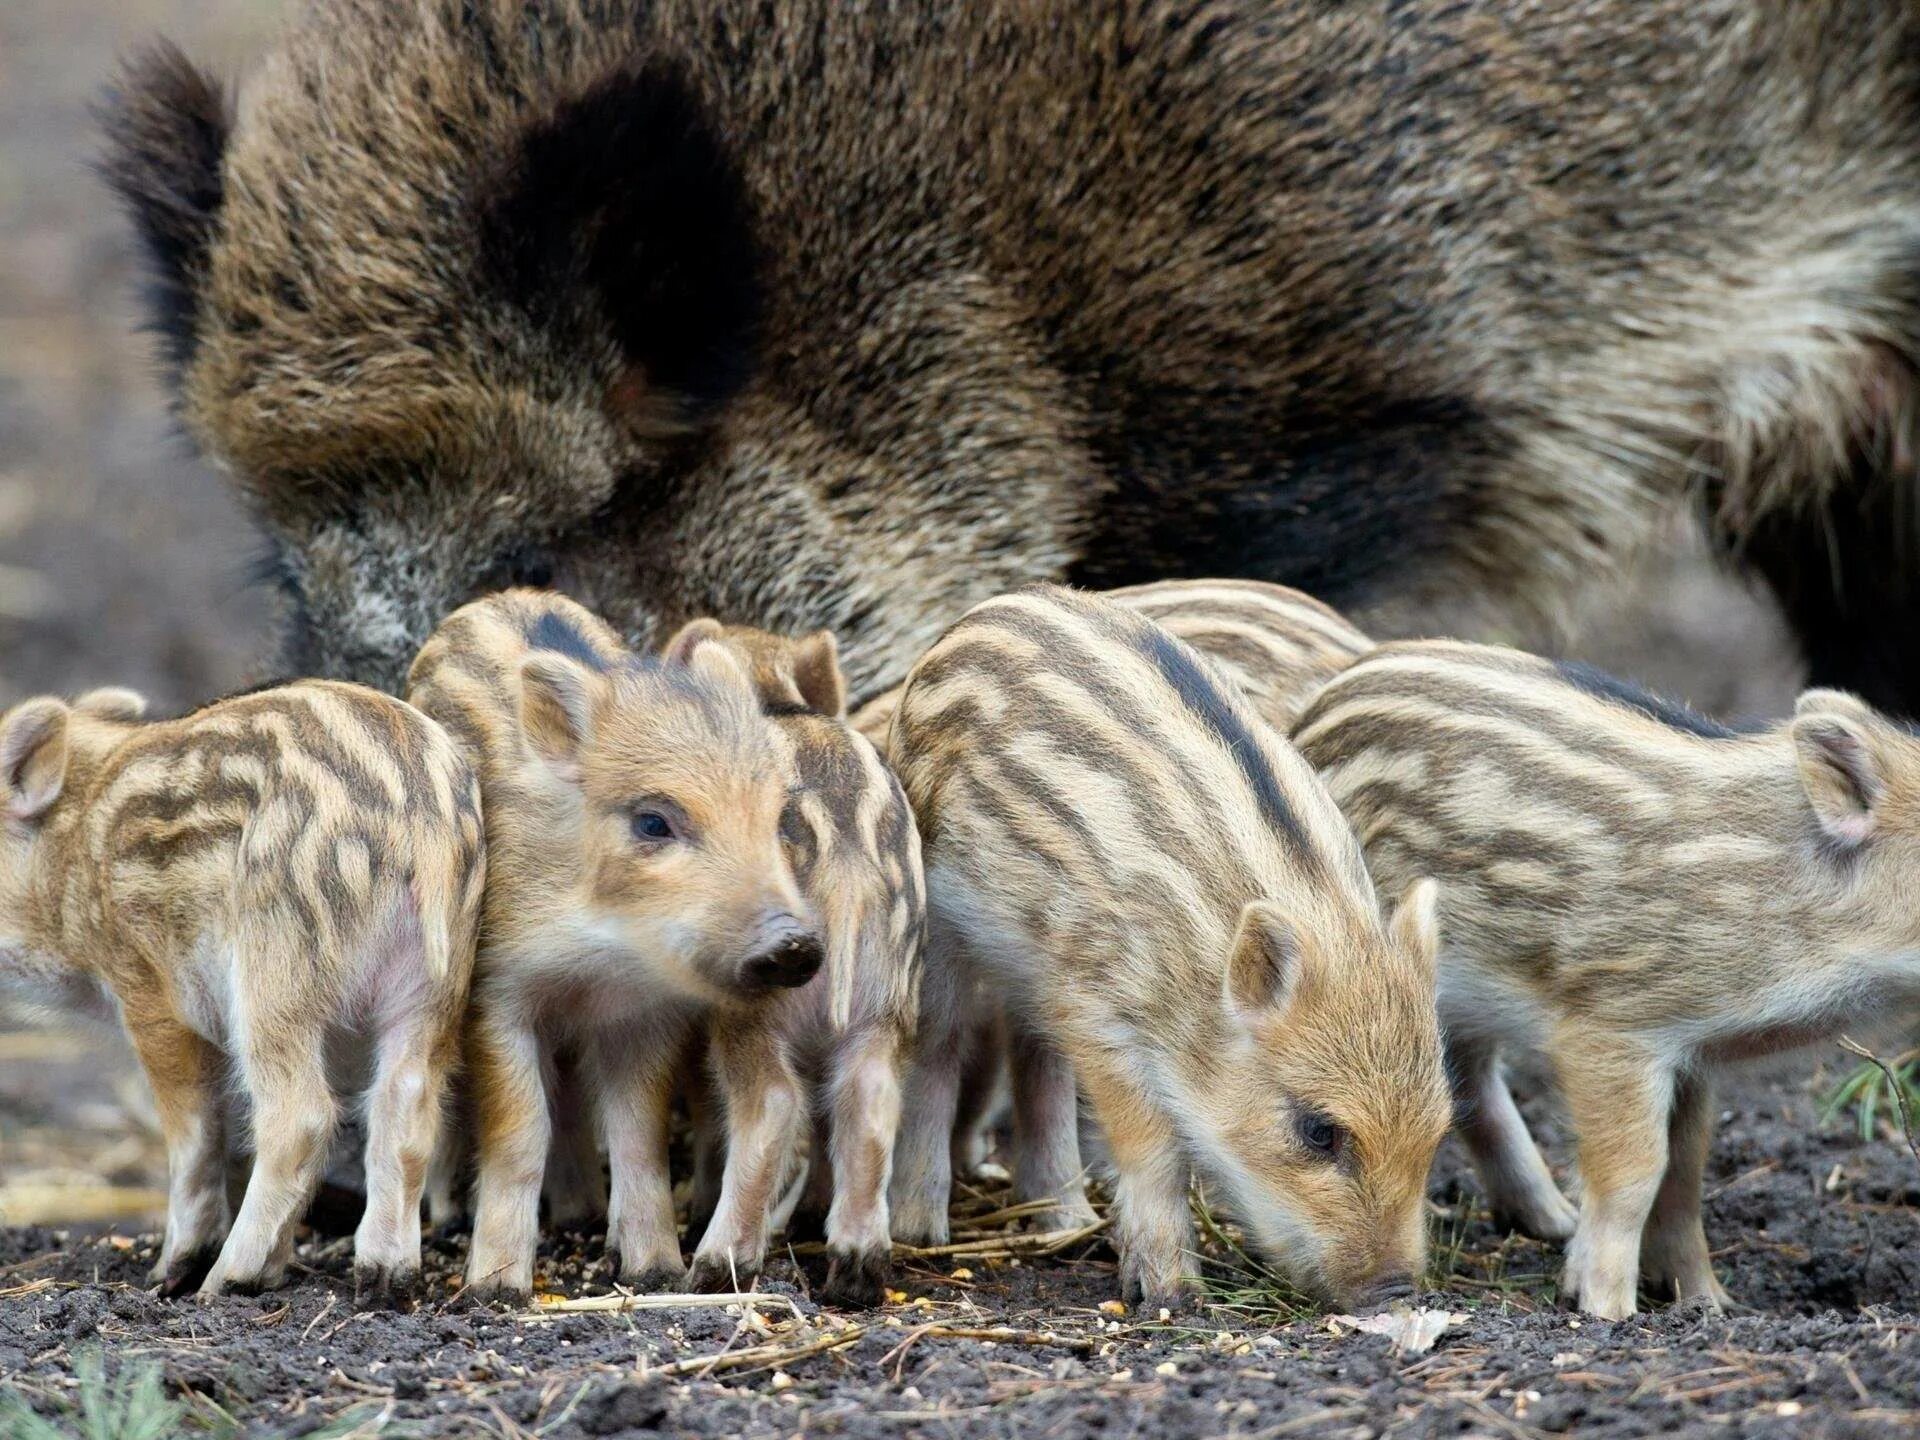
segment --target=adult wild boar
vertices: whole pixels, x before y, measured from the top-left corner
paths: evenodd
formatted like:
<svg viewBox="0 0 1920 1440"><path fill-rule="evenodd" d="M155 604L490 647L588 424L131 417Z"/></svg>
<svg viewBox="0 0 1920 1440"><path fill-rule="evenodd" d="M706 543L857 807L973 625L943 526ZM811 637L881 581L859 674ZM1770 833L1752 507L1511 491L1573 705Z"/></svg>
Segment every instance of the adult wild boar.
<svg viewBox="0 0 1920 1440"><path fill-rule="evenodd" d="M153 255L156 307L187 427L258 511L289 606L290 665L394 686L436 621L473 594L513 582L559 584L642 643L697 615L839 635L855 696L875 692L972 603L1038 576L1102 587L1182 573L1255 576L1300 586L1389 631L1436 597L1475 595L1506 620L1550 611L1571 576L1608 561L1692 493L1785 599L1822 678L1898 704L1920 680L1913 576L1916 355L1920 353L1920 8L1886 0L1487 0L1328 5L1302 0L900 0L314 0L236 100L169 48L133 62L108 109L110 171Z"/></svg>

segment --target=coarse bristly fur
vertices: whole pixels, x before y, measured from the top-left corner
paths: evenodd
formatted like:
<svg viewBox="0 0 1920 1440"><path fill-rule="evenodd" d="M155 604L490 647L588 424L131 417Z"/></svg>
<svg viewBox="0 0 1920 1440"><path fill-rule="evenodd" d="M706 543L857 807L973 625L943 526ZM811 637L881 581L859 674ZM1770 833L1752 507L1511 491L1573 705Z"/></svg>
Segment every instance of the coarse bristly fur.
<svg viewBox="0 0 1920 1440"><path fill-rule="evenodd" d="M698 634L652 658L631 654L600 619L558 594L516 589L467 605L446 619L412 665L408 695L470 750L480 771L492 867L466 1046L477 1126L474 1233L467 1284L476 1294L526 1295L531 1285L540 1189L553 1137L551 1088L559 1078L581 1081L572 1103L592 1105L605 1134L612 1170L608 1242L628 1283L677 1286L684 1278L667 1159L669 1106L681 1065L700 1026L717 1011L748 1017L780 990L806 984L820 968L823 947L783 845L793 766L744 669L725 648ZM791 1148L800 1096L790 1074L724 1042L715 1047L728 1104L729 1148L722 1209L738 1223L712 1230L697 1256L693 1281L712 1288L753 1272L764 1253L767 1210ZM577 1186L598 1184L593 1126L576 1120L563 1133L581 1152L560 1156ZM715 1024L718 1035L760 1033L745 1019Z"/></svg>
<svg viewBox="0 0 1920 1440"><path fill-rule="evenodd" d="M1104 592L1102 598L1133 609L1201 652L1269 724L1284 733L1320 685L1371 648L1375 643L1332 608L1299 591L1259 581L1216 579L1163 581ZM967 1004L975 1018L962 1035L963 1077L952 1151L953 1175L973 1175L988 1158L1005 1088L1007 1029L990 994L982 990ZM904 685L886 691L857 709L849 723L884 750Z"/></svg>
<svg viewBox="0 0 1920 1440"><path fill-rule="evenodd" d="M1713 1124L1712 1075L1721 1063L1831 1036L1853 1019L1920 999L1920 737L1841 691L1808 690L1788 722L1739 733L1594 671L1492 647L1437 642L1385 646L1332 681L1302 716L1293 735L1359 832L1376 880L1387 889L1418 875L1438 878L1442 892L1440 1000L1467 1143L1495 1209L1535 1236L1569 1239L1563 1290L1592 1313L1616 1319L1635 1311L1637 1283L1721 1305L1701 1220L1701 1180ZM1576 1124L1582 1199L1576 1219L1533 1143L1499 1072L1503 1046L1543 1046Z"/></svg>
<svg viewBox="0 0 1920 1440"><path fill-rule="evenodd" d="M184 422L250 498L273 542L298 668L393 684L434 623L476 592L550 576L639 643L701 613L788 631L835 630L856 695L881 690L966 606L1037 576L1104 586L1186 573L1236 574L1298 584L1376 625L1420 626L1429 599L1477 598L1508 631L1703 493L1728 540L1787 595L1817 668L1896 697L1920 687L1913 623L1915 362L1920 359L1920 10L1886 0L1504 0L1336 6L1305 0L920 0L874 7L827 0L313 0L234 105L173 51L136 58L108 107L109 171L149 243Z"/></svg>
<svg viewBox="0 0 1920 1440"><path fill-rule="evenodd" d="M894 723L889 751L922 829L929 896L929 934L919 1050L895 1173L896 1230L941 1234L958 1064L953 1042L970 980L981 976L1004 1003L1013 1037L1016 1195L1055 1201L1051 1224L1088 1219L1075 1132L1075 1081L1105 1130L1116 1169L1116 1230L1125 1293L1151 1306L1184 1302L1196 1276L1187 1193L1195 1170L1243 1224L1257 1250L1337 1304L1359 1304L1410 1291L1425 1259L1425 1176L1448 1119L1434 1002L1433 886L1415 883L1388 925L1352 833L1308 766L1193 649L1128 608L1057 587L1037 587L975 607L914 668Z"/></svg>
<svg viewBox="0 0 1920 1440"><path fill-rule="evenodd" d="M124 1023L151 1087L168 1158L170 1208L155 1278L168 1293L268 1289L284 1280L298 1223L320 1178L339 1109L327 1062L331 1041L359 1038L372 1056L365 1101L367 1206L355 1240L355 1287L366 1302L402 1299L420 1275L420 1203L473 966L486 866L478 777L451 738L414 708L358 686L309 680L219 701L180 719L145 722L140 697L123 689L25 701L0 717L0 989L38 989L59 1007L111 1008ZM228 1225L225 1124L229 1080L251 1106L254 1163L238 1213Z"/></svg>
<svg viewBox="0 0 1920 1440"><path fill-rule="evenodd" d="M669 642L669 650L701 635L733 652L749 669L763 704L789 751L796 785L786 818L786 838L798 882L820 923L827 958L818 977L754 1019L762 1033L729 1037L746 1055L797 1068L811 1096L814 1123L808 1185L796 1216L797 1228L823 1228L830 1264L821 1295L837 1303L874 1304L885 1287L891 1253L887 1194L900 1109L900 1074L910 1057L918 1016L918 992L926 908L919 836L903 791L873 744L844 719L844 684L830 632L790 637L704 619L693 622ZM695 1216L708 1207L696 1183Z"/></svg>
<svg viewBox="0 0 1920 1440"><path fill-rule="evenodd" d="M1266 582L1229 579L1169 580L1103 592L1100 597L1138 612L1203 654L1267 723L1284 733L1320 685L1372 648L1375 643L1336 610L1300 591ZM892 718L905 687L901 685L865 703L851 718L852 725L878 746L885 747Z"/></svg>

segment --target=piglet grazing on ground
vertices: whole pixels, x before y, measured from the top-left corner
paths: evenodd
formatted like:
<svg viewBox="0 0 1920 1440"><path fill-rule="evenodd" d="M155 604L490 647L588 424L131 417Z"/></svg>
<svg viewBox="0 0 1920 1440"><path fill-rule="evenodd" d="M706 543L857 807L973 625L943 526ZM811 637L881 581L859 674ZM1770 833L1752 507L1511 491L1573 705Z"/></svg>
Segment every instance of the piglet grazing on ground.
<svg viewBox="0 0 1920 1440"><path fill-rule="evenodd" d="M868 1304L878 1300L888 1273L890 1241L887 1193L900 1110L900 1075L915 1031L925 903L919 839L906 798L874 746L844 723L844 685L830 632L793 639L704 619L694 622L669 643L669 651L704 635L742 659L789 752L796 785L787 816L787 842L801 888L821 924L828 959L815 980L745 1020L727 1017L715 1025L714 1048L720 1079L744 1065L778 1067L781 1091L809 1097L814 1129L808 1187L801 1206L802 1223L823 1225L830 1263L822 1297L839 1303ZM747 1228L751 1218L737 1213L737 1198L723 1194L701 1251L722 1261L729 1235ZM773 1197L755 1197L763 1212Z"/></svg>
<svg viewBox="0 0 1920 1440"><path fill-rule="evenodd" d="M150 1082L169 1160L169 1214L156 1279L167 1292L269 1289L284 1280L299 1218L317 1184L340 1108L326 1066L329 1043L350 1035L371 1042L366 1145L367 1207L355 1241L355 1286L365 1301L389 1300L418 1281L421 1198L471 974L486 871L478 778L450 737L414 708L365 688L330 682L299 682L221 701L178 720L143 722L140 698L122 690L23 702L0 719L0 784L7 816L0 837L0 970L11 992L39 989L66 1004L88 998L117 1007ZM225 1089L236 1083L251 1107L255 1160L238 1215L227 1225Z"/></svg>
<svg viewBox="0 0 1920 1440"><path fill-rule="evenodd" d="M977 606L915 666L892 728L891 756L921 825L928 877L929 937L917 1065L911 1080L893 1191L898 1232L943 1230L962 982L982 974L1004 1003L1014 1035L1015 1169L1021 1197L1054 1196L1066 1220L1085 1213L1075 1128L1075 1076L1107 1134L1116 1170L1116 1234L1125 1292L1150 1306L1182 1302L1195 1280L1187 1188L1195 1170L1240 1219L1258 1251L1325 1298L1356 1306L1410 1290L1424 1263L1424 1180L1449 1116L1433 997L1433 886L1415 883L1388 925L1352 834L1313 772L1193 649L1121 604L1041 586Z"/></svg>
<svg viewBox="0 0 1920 1440"><path fill-rule="evenodd" d="M1387 888L1421 874L1440 878L1444 915L1440 994L1465 1137L1494 1209L1539 1238L1570 1238L1562 1290L1592 1313L1615 1319L1635 1311L1637 1282L1722 1305L1701 1221L1701 1181L1712 1128L1712 1073L1720 1063L1811 1041L1920 995L1920 736L1838 691L1808 691L1788 723L1740 734L1594 671L1494 647L1434 642L1387 645L1328 684L1294 731L1361 835L1375 878ZM1578 1215L1558 1192L1499 1072L1502 1046L1543 1045L1575 1121L1582 1199Z"/></svg>
<svg viewBox="0 0 1920 1440"><path fill-rule="evenodd" d="M1203 654L1261 717L1284 734L1319 685L1373 647L1373 642L1335 610L1299 590L1260 581L1234 579L1170 580L1105 592L1100 598L1141 614ZM950 1168L955 1176L976 1173L992 1150L992 1128L1002 1110L1008 1045L1007 1030L995 996L983 990L962 1007L971 1017L959 1040L964 1060ZM874 698L854 714L852 724L885 751L892 719L904 689L903 685ZM913 1238L945 1238L944 1227L926 1223Z"/></svg>
<svg viewBox="0 0 1920 1440"><path fill-rule="evenodd" d="M671 1097L692 1043L711 1012L748 1013L781 989L806 984L821 965L822 945L782 844L792 762L742 667L725 648L694 635L656 659L632 655L592 613L553 593L519 589L480 600L448 616L414 662L409 696L467 746L480 768L491 863L467 1048L476 1130L476 1213L467 1284L474 1295L525 1295L531 1288L540 1191L553 1135L551 1081L556 1068L583 1081L572 1103L593 1105L606 1137L612 1179L607 1238L627 1282L658 1288L684 1279L667 1159ZM745 1196L773 1190L787 1161L778 1122L787 1102L772 1067L749 1067L729 1094L728 1189ZM569 1167L579 1177L599 1166L589 1152ZM592 1125L571 1126L591 1152ZM737 1255L742 1279L759 1257Z"/></svg>

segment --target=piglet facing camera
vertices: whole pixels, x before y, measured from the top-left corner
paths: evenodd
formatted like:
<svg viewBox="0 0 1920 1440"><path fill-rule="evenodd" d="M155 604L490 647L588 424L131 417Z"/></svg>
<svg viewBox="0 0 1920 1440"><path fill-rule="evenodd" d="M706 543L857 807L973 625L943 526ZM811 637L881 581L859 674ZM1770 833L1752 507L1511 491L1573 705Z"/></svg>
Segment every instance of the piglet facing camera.
<svg viewBox="0 0 1920 1440"><path fill-rule="evenodd" d="M131 691L95 691L73 703L34 699L0 717L0 775L9 821L0 845L0 930L7 938L0 969L112 997L150 1081L169 1159L169 1214L156 1280L170 1293L267 1289L283 1281L298 1220L317 1183L340 1107L324 1058L331 1039L352 1032L370 1044L372 1081L366 1096L367 1207L355 1241L356 1290L375 1303L407 1293L420 1273L419 1207L469 983L486 874L478 778L447 734L415 709L357 686L304 681L216 703L179 720L145 723ZM223 1089L233 1077L251 1106L255 1162L239 1212L228 1227Z"/></svg>
<svg viewBox="0 0 1920 1440"><path fill-rule="evenodd" d="M685 628L668 649L699 636L728 648L747 669L787 751L795 784L782 825L796 877L823 931L805 987L753 1014L716 1015L712 1042L720 1079L756 1066L781 1071L781 1089L800 1095L813 1121L812 1159L800 1223L823 1227L830 1259L822 1297L836 1303L868 1305L879 1298L890 1269L889 1183L900 1108L901 1074L914 1031L925 920L925 894L919 840L903 791L873 745L844 722L845 691L830 633L793 638L702 619ZM721 1279L744 1253L756 1268L765 1246L765 1215L773 1196L756 1197L753 1211L723 1192L696 1257L696 1278Z"/></svg>
<svg viewBox="0 0 1920 1440"><path fill-rule="evenodd" d="M980 983L1006 1006L1014 1071L1016 1198L1053 1201L1049 1226L1089 1219L1074 1124L1076 1081L1106 1132L1116 1169L1115 1230L1126 1294L1149 1305L1186 1303L1196 1283L1187 1189L1196 1171L1244 1225L1259 1252L1302 1284L1343 1305L1411 1282L1424 1265L1424 1178L1449 1116L1433 997L1433 886L1413 885L1386 921L1350 829L1309 767L1192 648L1124 606L1054 587L1037 587L978 606L931 649L912 673L892 726L891 755L923 829L930 905L921 1026L894 1184L897 1231L943 1237L959 1036Z"/></svg>
<svg viewBox="0 0 1920 1440"><path fill-rule="evenodd" d="M1808 691L1787 723L1738 732L1594 671L1494 647L1426 642L1386 646L1327 684L1293 732L1361 834L1373 873L1384 888L1430 873L1441 880L1444 946L1440 990L1463 1134L1495 1212L1537 1237L1568 1240L1563 1292L1604 1318L1634 1313L1638 1288L1724 1305L1701 1220L1701 1184L1711 1138L1713 1072L1724 1063L1837 1034L1850 1020L1920 999L1920 737L1845 693ZM1503 1049L1538 1045L1549 1054L1576 1127L1583 1197L1577 1212L1559 1192L1500 1074Z"/></svg>
<svg viewBox="0 0 1920 1440"><path fill-rule="evenodd" d="M551 592L507 591L465 607L444 621L411 669L410 696L463 741L480 770L493 867L467 1047L476 1120L476 1217L467 1284L476 1297L530 1291L541 1187L555 1140L555 1101L566 1097L555 1169L578 1193L553 1193L555 1212L585 1219L601 1209L595 1123L605 1135L612 1182L606 1201L608 1242L625 1283L656 1288L684 1283L666 1156L671 1098L699 1029L714 1012L750 1012L806 983L822 963L818 924L795 879L781 831L792 785L790 758L741 663L708 636L691 636L655 657L635 656L589 611ZM780 1118L793 1104L779 1089L779 1073L758 1066L743 1076L726 1120L734 1141L728 1157L736 1187L770 1188ZM759 1257L741 1252L737 1269L744 1275Z"/></svg>

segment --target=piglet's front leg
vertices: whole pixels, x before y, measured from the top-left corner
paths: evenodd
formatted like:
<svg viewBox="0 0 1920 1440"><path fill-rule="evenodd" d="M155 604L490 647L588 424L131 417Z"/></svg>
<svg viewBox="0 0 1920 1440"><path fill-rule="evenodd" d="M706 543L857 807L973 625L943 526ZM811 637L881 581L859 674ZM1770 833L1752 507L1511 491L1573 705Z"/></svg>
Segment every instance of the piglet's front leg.
<svg viewBox="0 0 1920 1440"><path fill-rule="evenodd" d="M638 1033L614 1029L596 1035L587 1053L605 1127L612 1184L608 1216L608 1245L622 1283L642 1291L668 1291L682 1284L684 1270L673 1206L668 1150L674 1075L687 1046L684 1028L676 1023L671 1029L656 1025Z"/></svg>
<svg viewBox="0 0 1920 1440"><path fill-rule="evenodd" d="M1556 1047L1556 1063L1578 1133L1578 1151L1583 1193L1577 1229L1568 1246L1562 1284L1563 1297L1575 1299L1583 1310L1606 1319L1622 1319L1636 1312L1642 1236L1663 1182L1669 1154L1668 1118L1674 1090L1673 1075L1652 1055L1635 1046L1603 1036L1564 1036Z"/></svg>
<svg viewBox="0 0 1920 1440"><path fill-rule="evenodd" d="M481 1018L473 1024L469 1048L479 1130L476 1160L476 1210L465 1292L472 1298L524 1299L530 1296L538 1234L538 1201L550 1140L551 1125L540 1043L530 1026Z"/></svg>
<svg viewBox="0 0 1920 1440"><path fill-rule="evenodd" d="M762 1268L769 1238L770 1217L805 1114L804 1090L778 1037L757 1024L737 1021L716 1026L713 1048L716 1073L727 1109L728 1149L719 1205L696 1252L688 1283L693 1290L712 1292L732 1290L749 1284Z"/></svg>
<svg viewBox="0 0 1920 1440"><path fill-rule="evenodd" d="M835 1069L828 1147L815 1155L815 1165L824 1169L831 1158L832 1195L826 1222L829 1267L821 1298L844 1306L868 1306L880 1301L890 1272L891 1256L888 1197L893 1151L901 1115L900 1047L891 1033L850 1037Z"/></svg>
<svg viewBox="0 0 1920 1440"><path fill-rule="evenodd" d="M1119 1253L1122 1299L1151 1315L1162 1308L1178 1311L1191 1306L1196 1297L1199 1276L1189 1200L1191 1167L1172 1125L1155 1102L1112 1061L1097 1060L1081 1065L1081 1080L1108 1138L1116 1173L1113 1209L1115 1246Z"/></svg>

